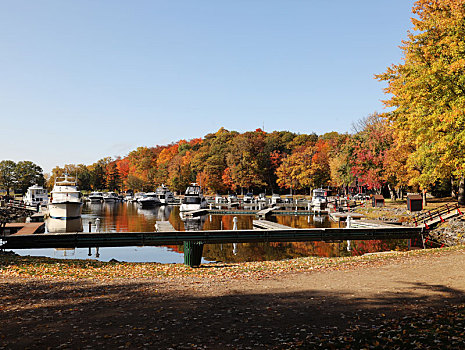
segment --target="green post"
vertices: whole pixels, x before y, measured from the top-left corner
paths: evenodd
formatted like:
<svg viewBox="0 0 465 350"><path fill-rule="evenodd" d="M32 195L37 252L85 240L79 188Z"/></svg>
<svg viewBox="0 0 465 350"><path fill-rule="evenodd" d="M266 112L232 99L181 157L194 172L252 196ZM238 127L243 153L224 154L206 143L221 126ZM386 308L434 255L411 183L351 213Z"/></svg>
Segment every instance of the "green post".
<svg viewBox="0 0 465 350"><path fill-rule="evenodd" d="M197 267L201 265L201 261L204 243L199 241L184 241L184 264L191 267Z"/></svg>

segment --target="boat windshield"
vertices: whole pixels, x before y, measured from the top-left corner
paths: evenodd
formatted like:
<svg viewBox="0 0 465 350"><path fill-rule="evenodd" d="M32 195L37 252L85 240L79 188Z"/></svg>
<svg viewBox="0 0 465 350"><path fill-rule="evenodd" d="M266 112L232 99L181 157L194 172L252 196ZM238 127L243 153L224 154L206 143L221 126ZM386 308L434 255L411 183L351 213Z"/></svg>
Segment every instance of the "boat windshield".
<svg viewBox="0 0 465 350"><path fill-rule="evenodd" d="M200 204L201 202L201 198L197 196L186 196L183 201L184 204Z"/></svg>
<svg viewBox="0 0 465 350"><path fill-rule="evenodd" d="M189 186L186 190L185 194L188 195L197 195L201 194L201 190L200 186Z"/></svg>

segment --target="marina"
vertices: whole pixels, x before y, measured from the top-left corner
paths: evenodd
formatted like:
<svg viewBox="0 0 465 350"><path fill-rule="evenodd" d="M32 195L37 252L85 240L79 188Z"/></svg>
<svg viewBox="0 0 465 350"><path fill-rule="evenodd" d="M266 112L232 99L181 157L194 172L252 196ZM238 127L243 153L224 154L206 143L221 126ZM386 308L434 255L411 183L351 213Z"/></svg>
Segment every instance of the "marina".
<svg viewBox="0 0 465 350"><path fill-rule="evenodd" d="M144 210L134 202L102 203L87 202L83 205L82 218L83 232L61 234L33 234L28 241L29 246L24 245L25 239L13 237L5 240L5 249L11 249L20 254L28 254L67 258L73 257L88 258L87 249L97 249L99 254L92 257L98 259L134 261L182 262L185 242L198 241L204 242L202 263L213 261L234 261L271 260L311 255L324 256L358 255L372 252L396 249L409 249L408 239L413 239L419 242L418 233L421 229L403 231L392 227L383 233L375 228L360 231L354 227L352 231L339 227L339 223L330 220L329 216L303 210L298 213L281 210L271 210L265 219L258 220L258 210L242 209L203 209L199 216L186 216L184 212L179 212L179 205L162 205ZM347 239L351 240L349 248ZM68 249L63 251L55 248Z"/></svg>

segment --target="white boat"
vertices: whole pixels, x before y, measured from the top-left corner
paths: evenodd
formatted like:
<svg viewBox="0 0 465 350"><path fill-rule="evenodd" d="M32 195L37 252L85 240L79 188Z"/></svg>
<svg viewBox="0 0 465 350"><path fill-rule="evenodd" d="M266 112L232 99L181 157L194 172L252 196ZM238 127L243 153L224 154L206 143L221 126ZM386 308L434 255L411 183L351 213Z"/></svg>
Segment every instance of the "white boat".
<svg viewBox="0 0 465 350"><path fill-rule="evenodd" d="M313 206L314 211L318 212L323 210L326 208L327 202L327 191L323 189L319 188L321 189L317 189L313 190L313 194L311 204L312 208Z"/></svg>
<svg viewBox="0 0 465 350"><path fill-rule="evenodd" d="M228 203L234 203L238 201L237 195L235 194L232 194L228 195L227 199Z"/></svg>
<svg viewBox="0 0 465 350"><path fill-rule="evenodd" d="M120 200L118 194L114 192L108 192L104 194L103 197L104 202L108 203L112 203L116 202Z"/></svg>
<svg viewBox="0 0 465 350"><path fill-rule="evenodd" d="M23 198L23 202L27 205L36 207L38 205L40 206L49 204L48 203L48 194L47 190L42 187L43 186L33 185L27 189L27 191L24 197Z"/></svg>
<svg viewBox="0 0 465 350"><path fill-rule="evenodd" d="M124 198L124 201L128 202L132 202L134 199L134 197L130 194L126 194Z"/></svg>
<svg viewBox="0 0 465 350"><path fill-rule="evenodd" d="M135 193L133 197L133 201L135 202L139 202L140 199L144 197L145 197L146 193L144 192L137 192L139 193Z"/></svg>
<svg viewBox="0 0 465 350"><path fill-rule="evenodd" d="M138 199L137 203L139 204L141 208L148 208L156 206L161 204L161 202L156 193L154 192L147 192L143 197Z"/></svg>
<svg viewBox="0 0 465 350"><path fill-rule="evenodd" d="M104 201L104 197L102 192L92 192L88 197L91 203L100 203Z"/></svg>
<svg viewBox="0 0 465 350"><path fill-rule="evenodd" d="M271 205L275 205L281 203L282 203L282 199L280 195L278 194L272 194L271 199Z"/></svg>
<svg viewBox="0 0 465 350"><path fill-rule="evenodd" d="M218 194L216 194L215 199L215 203L218 204L224 203L227 202L227 199Z"/></svg>
<svg viewBox="0 0 465 350"><path fill-rule="evenodd" d="M185 194L180 207L180 211L190 211L202 209L207 207L207 201L203 195L201 187L197 183L193 183L187 187Z"/></svg>
<svg viewBox="0 0 465 350"><path fill-rule="evenodd" d="M54 187L51 193L51 197L48 205L47 226L48 232L75 232L82 231L82 221L81 217L82 205L82 194L77 188L76 179L66 174L65 175L56 179Z"/></svg>
<svg viewBox="0 0 465 350"><path fill-rule="evenodd" d="M243 200L244 203L253 203L254 199L253 193L248 193L244 195Z"/></svg>
<svg viewBox="0 0 465 350"><path fill-rule="evenodd" d="M162 204L166 204L174 202L174 196L172 192L163 184L161 186L157 188L156 192L155 192L159 199Z"/></svg>

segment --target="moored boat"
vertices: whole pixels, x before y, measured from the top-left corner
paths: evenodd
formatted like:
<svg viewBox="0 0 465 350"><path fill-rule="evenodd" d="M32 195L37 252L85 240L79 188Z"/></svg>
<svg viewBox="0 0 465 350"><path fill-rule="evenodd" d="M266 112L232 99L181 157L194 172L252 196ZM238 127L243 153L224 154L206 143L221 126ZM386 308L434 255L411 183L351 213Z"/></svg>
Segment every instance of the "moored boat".
<svg viewBox="0 0 465 350"><path fill-rule="evenodd" d="M314 211L318 212L325 209L327 204L327 191L323 189L319 188L321 189L317 189L313 190L313 194L311 204L312 208L313 206Z"/></svg>
<svg viewBox="0 0 465 350"><path fill-rule="evenodd" d="M51 193L51 197L48 206L48 221L47 226L48 232L75 232L82 231L82 221L81 216L82 206L81 193L77 187L76 179L66 174L56 179L54 187Z"/></svg>
<svg viewBox="0 0 465 350"><path fill-rule="evenodd" d="M207 201L203 195L201 187L197 183L193 183L187 187L185 194L180 207L180 211L191 211L201 209L207 207Z"/></svg>
<svg viewBox="0 0 465 350"><path fill-rule="evenodd" d="M280 195L278 194L272 194L271 199L271 205L275 205L281 203L282 203L282 199Z"/></svg>
<svg viewBox="0 0 465 350"><path fill-rule="evenodd" d="M102 192L92 192L88 197L91 203L100 203L104 201L104 197Z"/></svg>
<svg viewBox="0 0 465 350"><path fill-rule="evenodd" d="M108 192L103 195L103 199L105 203L111 203L118 202L120 199L117 193L113 192L109 191L111 192Z"/></svg>
<svg viewBox="0 0 465 350"><path fill-rule="evenodd" d="M163 184L161 186L157 188L156 192L155 192L159 199L161 203L162 204L166 204L174 202L174 196L172 192Z"/></svg>
<svg viewBox="0 0 465 350"><path fill-rule="evenodd" d="M142 208L148 208L156 206L161 204L161 202L156 193L154 192L147 192L143 197L139 198L137 202L140 206Z"/></svg>
<svg viewBox="0 0 465 350"><path fill-rule="evenodd" d="M23 198L23 202L27 205L36 207L35 206L39 205L40 206L49 204L48 203L48 193L46 189L45 189L41 186L37 185L33 185L27 189L27 191L24 197Z"/></svg>

